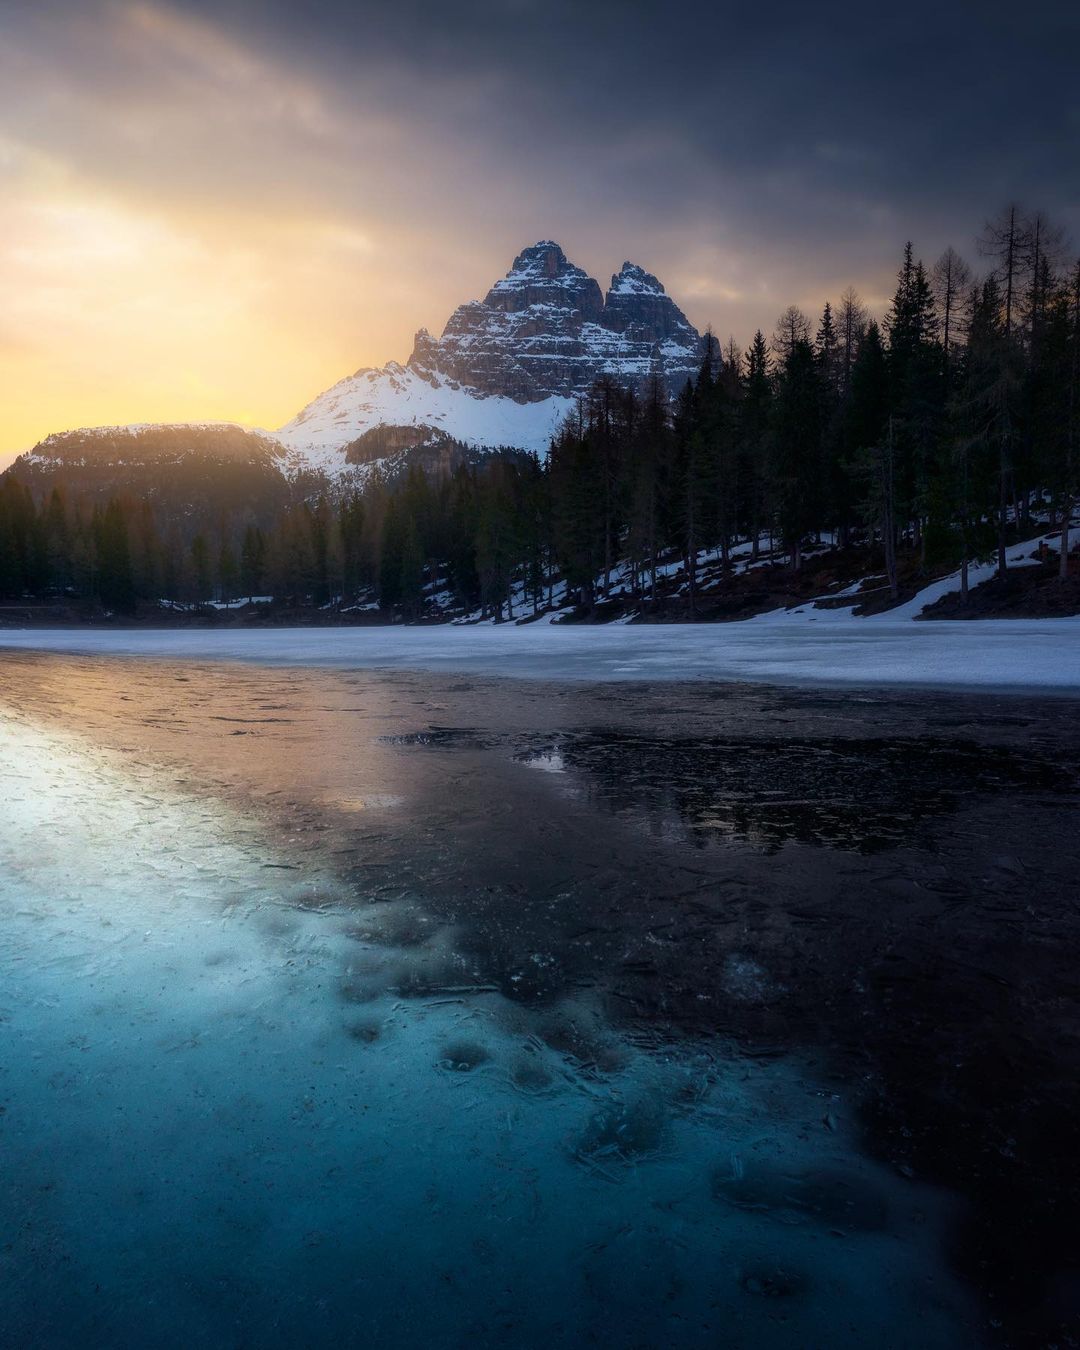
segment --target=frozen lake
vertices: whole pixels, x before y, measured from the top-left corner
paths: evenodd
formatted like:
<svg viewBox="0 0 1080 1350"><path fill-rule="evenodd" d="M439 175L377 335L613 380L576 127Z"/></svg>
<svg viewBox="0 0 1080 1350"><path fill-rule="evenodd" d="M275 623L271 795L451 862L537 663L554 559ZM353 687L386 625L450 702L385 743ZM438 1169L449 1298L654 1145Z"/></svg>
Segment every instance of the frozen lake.
<svg viewBox="0 0 1080 1350"><path fill-rule="evenodd" d="M599 657L566 640L556 683L491 678L494 651L522 675L524 630L425 631L428 672L228 664L212 655L296 662L313 636L329 666L408 664L416 630L106 635L145 659L9 651L0 655L0 1223L0 1342L17 1346L744 1347L964 1347L1046 1343L1075 1317L1076 908L1079 724L1073 700L917 692L863 693L645 681L656 631L620 629ZM572 682L595 662L619 678L633 646L636 683ZM712 659L693 635L681 651L699 678ZM84 650L104 634L56 635Z"/></svg>

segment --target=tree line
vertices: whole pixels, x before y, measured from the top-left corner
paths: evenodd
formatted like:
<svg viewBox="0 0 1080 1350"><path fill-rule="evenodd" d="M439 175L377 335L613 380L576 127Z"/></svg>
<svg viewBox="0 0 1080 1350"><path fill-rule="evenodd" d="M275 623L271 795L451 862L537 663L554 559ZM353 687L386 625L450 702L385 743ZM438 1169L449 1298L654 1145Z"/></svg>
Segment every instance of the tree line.
<svg viewBox="0 0 1080 1350"><path fill-rule="evenodd" d="M697 595L699 560L712 551L727 571L737 546L755 562L766 551L799 571L807 548L825 537L838 547L870 543L896 596L902 557L916 574L947 565L966 569L975 558L993 557L1004 575L1008 543L1031 532L1037 516L1066 530L1080 484L1080 261L1066 262L1063 236L1041 215L1012 206L987 225L979 242L983 275L950 247L930 269L906 246L891 303L879 324L851 288L814 321L793 305L782 315L770 340L757 331L745 353L706 334L701 370L671 402L657 380L635 391L601 379L560 428L545 460L508 450L433 477L416 467L394 481L374 470L362 489L335 495L326 487L284 510L269 529L234 515L185 536L161 530L151 504L120 494L103 505L71 500L60 483L39 500L9 474L0 486L0 596L59 594L83 597L122 613L145 601L195 602L267 595L314 607L342 606L364 595L387 612L418 620L436 594L459 609L512 618L551 602L556 584L590 611L610 594L617 571L644 605L656 599L663 560L682 559L691 612Z"/></svg>

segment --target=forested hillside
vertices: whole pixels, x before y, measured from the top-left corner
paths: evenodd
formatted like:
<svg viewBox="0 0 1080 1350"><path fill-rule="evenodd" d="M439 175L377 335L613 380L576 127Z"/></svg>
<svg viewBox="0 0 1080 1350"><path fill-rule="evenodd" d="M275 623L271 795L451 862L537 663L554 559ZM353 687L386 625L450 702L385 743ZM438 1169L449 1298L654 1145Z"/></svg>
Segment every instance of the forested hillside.
<svg viewBox="0 0 1080 1350"><path fill-rule="evenodd" d="M819 568L823 549L863 575L875 571L885 604L918 580L989 557L1005 575L1009 543L1067 525L1080 484L1080 262L1067 261L1059 233L1041 216L1010 208L984 230L977 253L983 276L951 248L929 269L906 246L888 311L875 322L852 289L814 318L789 307L769 339L758 331L745 352L708 336L702 368L671 403L658 379L643 394L602 378L569 416L544 459L512 452L452 459L436 455L391 481L376 465L357 488L295 492L244 494L274 468L255 457L231 492L193 508L188 528L167 509L159 475L181 470L147 463L145 492L91 493L76 468L42 492L32 464L18 463L0 486L0 594L8 601L59 596L123 613L163 600L190 603L259 595L296 605L418 619L455 613L510 617L543 611L558 595L585 617L598 615L617 585L623 611L663 617L715 617L717 595L739 592L755 568L786 574L795 595L812 557ZM1067 546L1055 565L1068 577Z"/></svg>

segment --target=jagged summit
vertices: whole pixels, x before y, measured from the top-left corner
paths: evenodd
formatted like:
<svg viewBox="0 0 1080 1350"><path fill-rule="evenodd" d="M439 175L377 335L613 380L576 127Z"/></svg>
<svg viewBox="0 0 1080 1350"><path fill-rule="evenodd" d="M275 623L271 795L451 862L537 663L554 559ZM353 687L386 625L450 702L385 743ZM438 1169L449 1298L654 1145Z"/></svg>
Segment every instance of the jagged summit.
<svg viewBox="0 0 1080 1350"><path fill-rule="evenodd" d="M656 377L674 394L700 368L703 340L654 275L626 261L605 295L596 281L570 260L556 241L542 240L520 252L504 277L494 283L482 300L469 301L455 309L438 338L422 327L406 366L390 363L380 370L362 370L320 396L279 433L300 467L336 468L342 448L378 425L431 427L473 446L510 446L543 452L560 418L601 375L639 386Z"/></svg>
<svg viewBox="0 0 1080 1350"><path fill-rule="evenodd" d="M699 363L704 346L701 336L666 292L661 282L653 275L636 264L627 261L613 278L605 299L604 319L606 326L642 345L650 345L659 361L669 392L675 392Z"/></svg>
<svg viewBox="0 0 1080 1350"><path fill-rule="evenodd" d="M599 285L580 268L569 262L561 247L553 241L542 241L518 254L507 275L492 286L483 303L485 307L507 313L518 313L542 306L575 310L587 318L598 317L603 309L603 298Z"/></svg>
<svg viewBox="0 0 1080 1350"><path fill-rule="evenodd" d="M469 302L455 310L438 339L425 330L419 331L408 367L429 380L443 380L486 397L507 397L522 403L578 396L603 373L637 383L657 373L674 389L699 365L701 339L655 277L629 261L615 277L605 298L597 282L569 260L557 242L543 240L519 253L506 276L493 285L483 300Z"/></svg>
<svg viewBox="0 0 1080 1350"><path fill-rule="evenodd" d="M638 265L626 260L618 273L613 275L608 294L609 300L612 294L665 295L665 289L656 277L646 271Z"/></svg>

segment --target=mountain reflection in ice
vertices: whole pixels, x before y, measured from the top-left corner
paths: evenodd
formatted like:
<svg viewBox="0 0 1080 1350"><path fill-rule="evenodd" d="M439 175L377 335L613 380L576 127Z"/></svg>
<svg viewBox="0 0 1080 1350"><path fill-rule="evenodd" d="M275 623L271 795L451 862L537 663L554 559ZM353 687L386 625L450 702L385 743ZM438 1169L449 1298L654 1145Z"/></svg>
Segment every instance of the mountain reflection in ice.
<svg viewBox="0 0 1080 1350"><path fill-rule="evenodd" d="M945 1271L941 1248L948 1207L935 1192L859 1154L847 1101L796 1056L741 1058L715 1040L651 1038L614 1025L588 985L535 1005L511 1000L486 981L452 923L405 886L363 887L350 879L364 858L326 856L310 811L295 838L202 786L183 788L139 756L108 752L23 716L0 722L0 1011L1 1027L0 1341L32 1346L353 1345L389 1347L978 1345L980 1318ZM378 787L332 783L324 809L374 823L391 819L412 788L405 766ZM732 998L756 998L767 973L736 956L724 967ZM296 785L262 784L268 797ZM546 956L523 950L522 966Z"/></svg>

